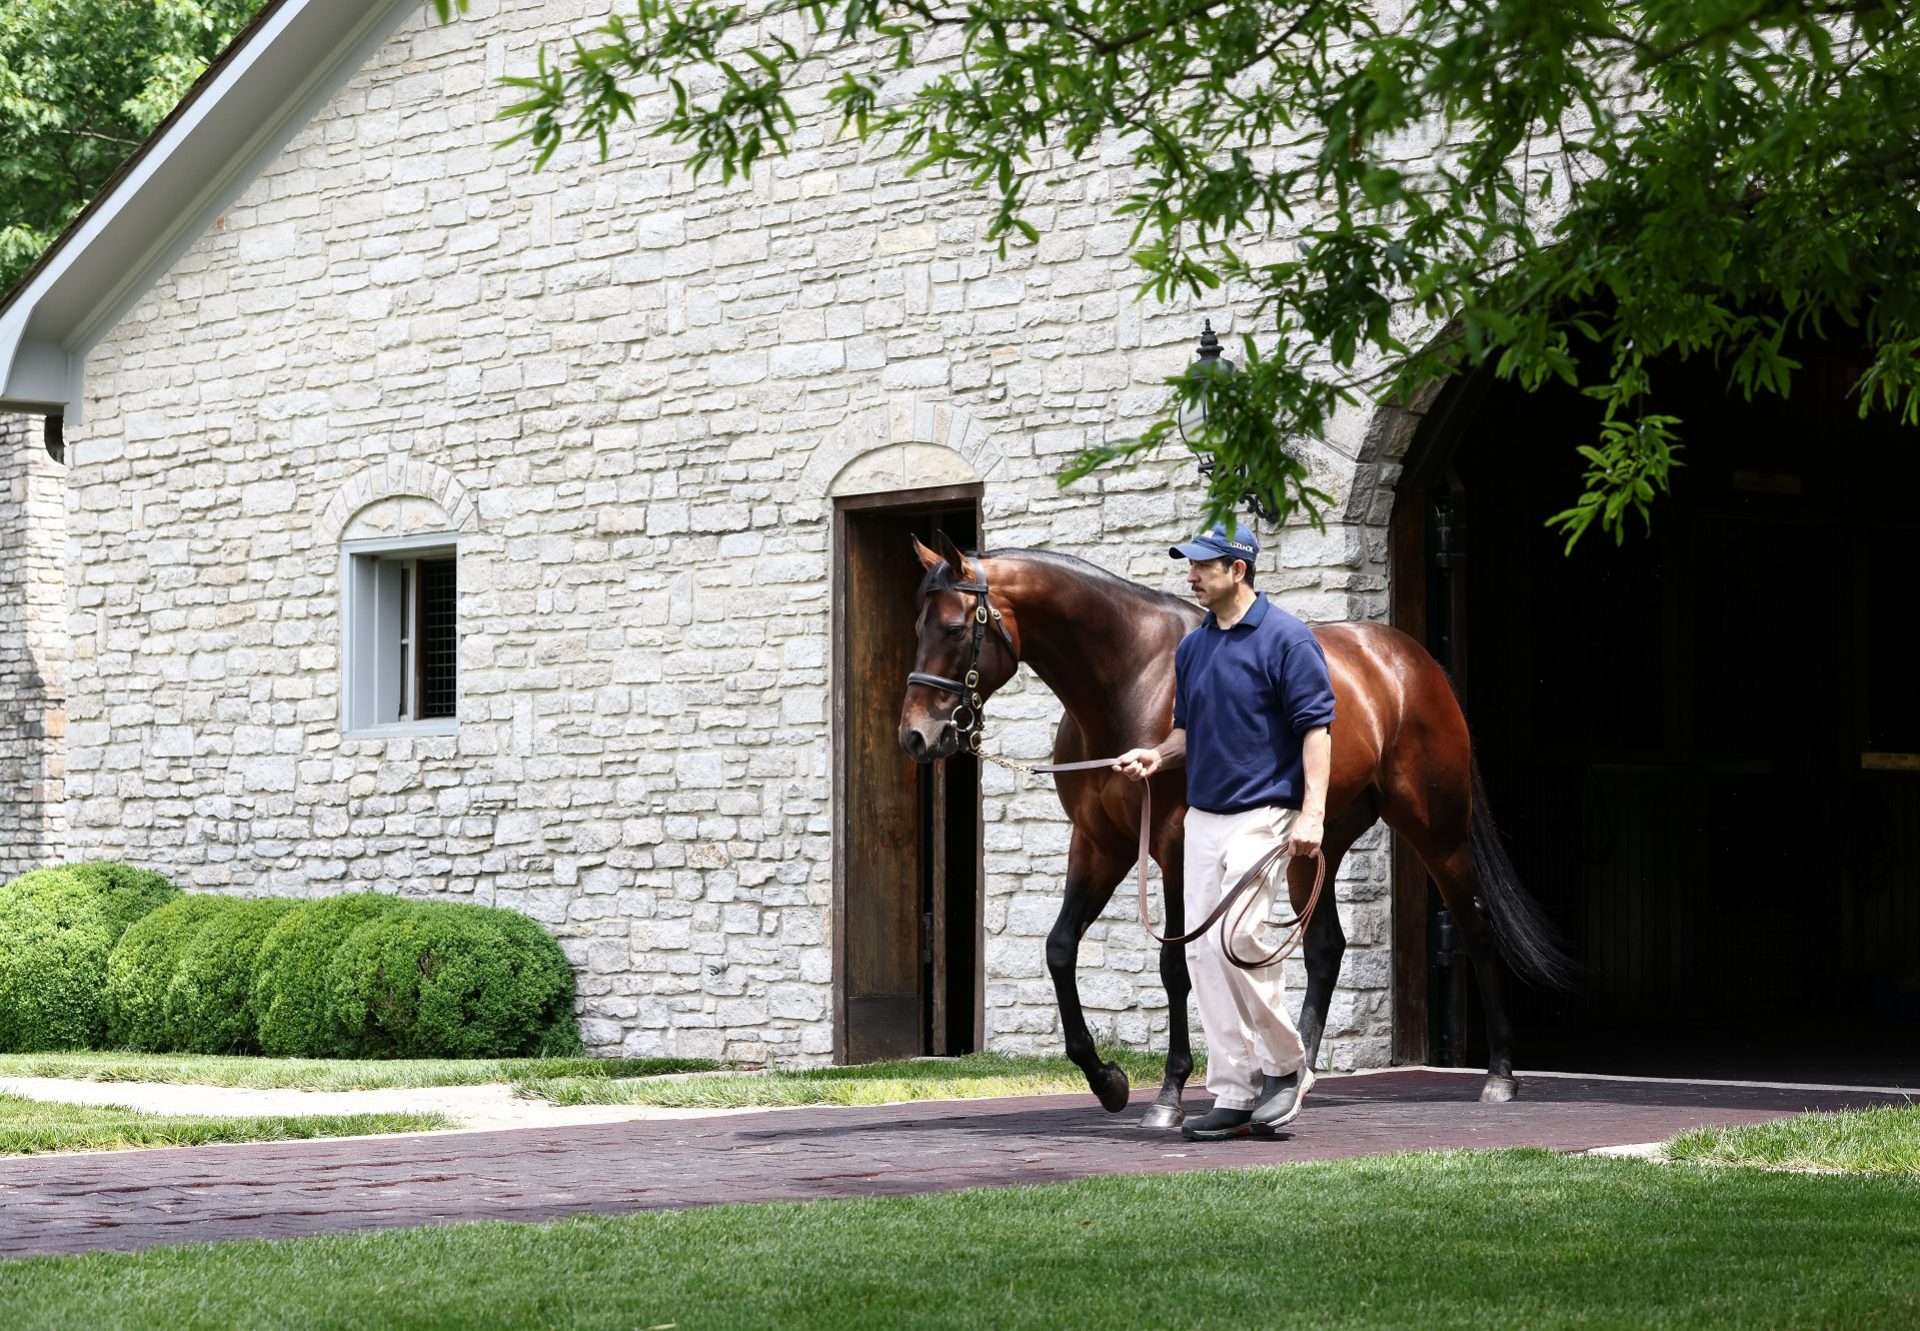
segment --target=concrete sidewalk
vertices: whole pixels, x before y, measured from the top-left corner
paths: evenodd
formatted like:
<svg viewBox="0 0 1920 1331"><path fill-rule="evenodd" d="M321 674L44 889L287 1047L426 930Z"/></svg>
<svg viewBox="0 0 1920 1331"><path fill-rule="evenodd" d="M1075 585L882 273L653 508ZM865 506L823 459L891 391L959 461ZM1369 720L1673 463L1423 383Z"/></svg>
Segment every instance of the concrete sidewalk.
<svg viewBox="0 0 1920 1331"><path fill-rule="evenodd" d="M715 1114L673 1120L21 1158L0 1161L0 1255L67 1253L252 1237L282 1237L490 1219L526 1221L738 1202L882 1195L1316 1160L1415 1150L1533 1147L1573 1152L1659 1141L1694 1126L1756 1123L1808 1110L1905 1103L1899 1095L1856 1090L1544 1077L1526 1081L1522 1099L1506 1106L1478 1104L1479 1072L1401 1071L1321 1079L1290 1136L1198 1144L1136 1125L1153 1092L1144 1088L1124 1115L1107 1116L1085 1095Z"/></svg>
<svg viewBox="0 0 1920 1331"><path fill-rule="evenodd" d="M725 1111L664 1109L639 1105L558 1106L541 1100L517 1098L507 1084L331 1091L216 1087L167 1083L106 1082L82 1079L0 1076L0 1092L42 1101L126 1108L156 1114L210 1116L283 1116L394 1113L441 1113L465 1131L552 1127L661 1118L698 1117Z"/></svg>

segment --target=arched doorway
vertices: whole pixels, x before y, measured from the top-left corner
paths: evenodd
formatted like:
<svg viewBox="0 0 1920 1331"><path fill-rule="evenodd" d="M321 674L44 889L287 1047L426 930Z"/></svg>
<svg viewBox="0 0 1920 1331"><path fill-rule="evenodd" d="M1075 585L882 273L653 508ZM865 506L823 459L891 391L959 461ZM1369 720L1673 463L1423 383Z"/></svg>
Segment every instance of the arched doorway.
<svg viewBox="0 0 1920 1331"><path fill-rule="evenodd" d="M1834 352L1809 348L1791 399L1742 402L1711 367L1666 366L1656 408L1684 418L1685 460L1647 535L1631 533L1622 547L1596 530L1569 555L1543 521L1579 495L1581 462L1573 447L1596 437L1596 405L1564 387L1529 394L1486 378L1449 385L1414 442L1398 486L1393 530L1396 616L1452 670L1472 725L1491 803L1525 881L1557 923L1582 973L1571 992L1521 1001L1518 1060L1523 1067L1911 1084L1920 1079L1920 714L1920 507L1920 433L1883 414L1861 421L1847 392L1855 369ZM1421 875L1398 872L1396 947L1425 947L1400 959L1400 1054L1470 1063L1478 1054L1470 989L1450 956Z"/></svg>

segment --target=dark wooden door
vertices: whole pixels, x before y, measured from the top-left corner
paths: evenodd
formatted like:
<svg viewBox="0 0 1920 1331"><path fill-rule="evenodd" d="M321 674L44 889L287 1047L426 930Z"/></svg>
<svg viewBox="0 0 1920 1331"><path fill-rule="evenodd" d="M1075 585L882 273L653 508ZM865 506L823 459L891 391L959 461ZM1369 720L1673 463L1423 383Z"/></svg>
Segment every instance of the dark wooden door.
<svg viewBox="0 0 1920 1331"><path fill-rule="evenodd" d="M836 1052L846 1062L958 1053L973 1048L977 1006L978 786L972 770L950 770L967 759L921 767L906 757L897 739L901 708L915 653L915 612L921 571L912 553L913 536L930 542L937 528L969 547L977 534L976 500L968 496L928 495L918 502L841 505L838 595L841 873L836 934L840 1000Z"/></svg>
<svg viewBox="0 0 1920 1331"><path fill-rule="evenodd" d="M922 824L918 767L898 746L897 726L906 677L913 667L915 594L921 572L913 560L906 521L889 513L848 513L844 528L845 685L843 746L845 778L843 913L844 1057L855 1062L923 1054L923 954L930 950L924 935L923 880L930 850Z"/></svg>
<svg viewBox="0 0 1920 1331"><path fill-rule="evenodd" d="M1469 1041L1472 978L1463 942L1418 854L1404 837L1393 836L1394 1057L1397 1062L1458 1064ZM1424 644L1461 690L1467 671L1465 493L1458 476L1449 471L1426 487L1403 485L1392 514L1392 623Z"/></svg>

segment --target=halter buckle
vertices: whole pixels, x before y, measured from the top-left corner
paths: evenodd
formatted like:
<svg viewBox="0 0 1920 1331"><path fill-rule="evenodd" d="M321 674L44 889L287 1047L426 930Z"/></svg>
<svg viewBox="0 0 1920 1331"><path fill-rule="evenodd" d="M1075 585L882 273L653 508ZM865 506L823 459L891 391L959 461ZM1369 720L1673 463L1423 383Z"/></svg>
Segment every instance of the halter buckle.
<svg viewBox="0 0 1920 1331"><path fill-rule="evenodd" d="M982 733L978 730L972 730L968 737L968 743L970 752L977 754L979 752L982 739Z"/></svg>
<svg viewBox="0 0 1920 1331"><path fill-rule="evenodd" d="M978 689L980 676L977 669L970 669L967 673L964 680L966 687L969 691Z"/></svg>
<svg viewBox="0 0 1920 1331"><path fill-rule="evenodd" d="M988 613L985 605L977 605L975 613L976 622L983 625L988 622Z"/></svg>

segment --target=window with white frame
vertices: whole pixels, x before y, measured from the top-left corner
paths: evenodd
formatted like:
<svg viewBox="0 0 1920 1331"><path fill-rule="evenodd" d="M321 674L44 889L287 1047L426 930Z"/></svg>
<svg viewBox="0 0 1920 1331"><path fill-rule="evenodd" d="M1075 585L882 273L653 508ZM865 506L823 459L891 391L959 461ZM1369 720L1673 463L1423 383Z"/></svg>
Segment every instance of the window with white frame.
<svg viewBox="0 0 1920 1331"><path fill-rule="evenodd" d="M451 733L455 727L458 691L457 554L452 534L346 541L343 547L343 720L347 733L386 732Z"/></svg>

